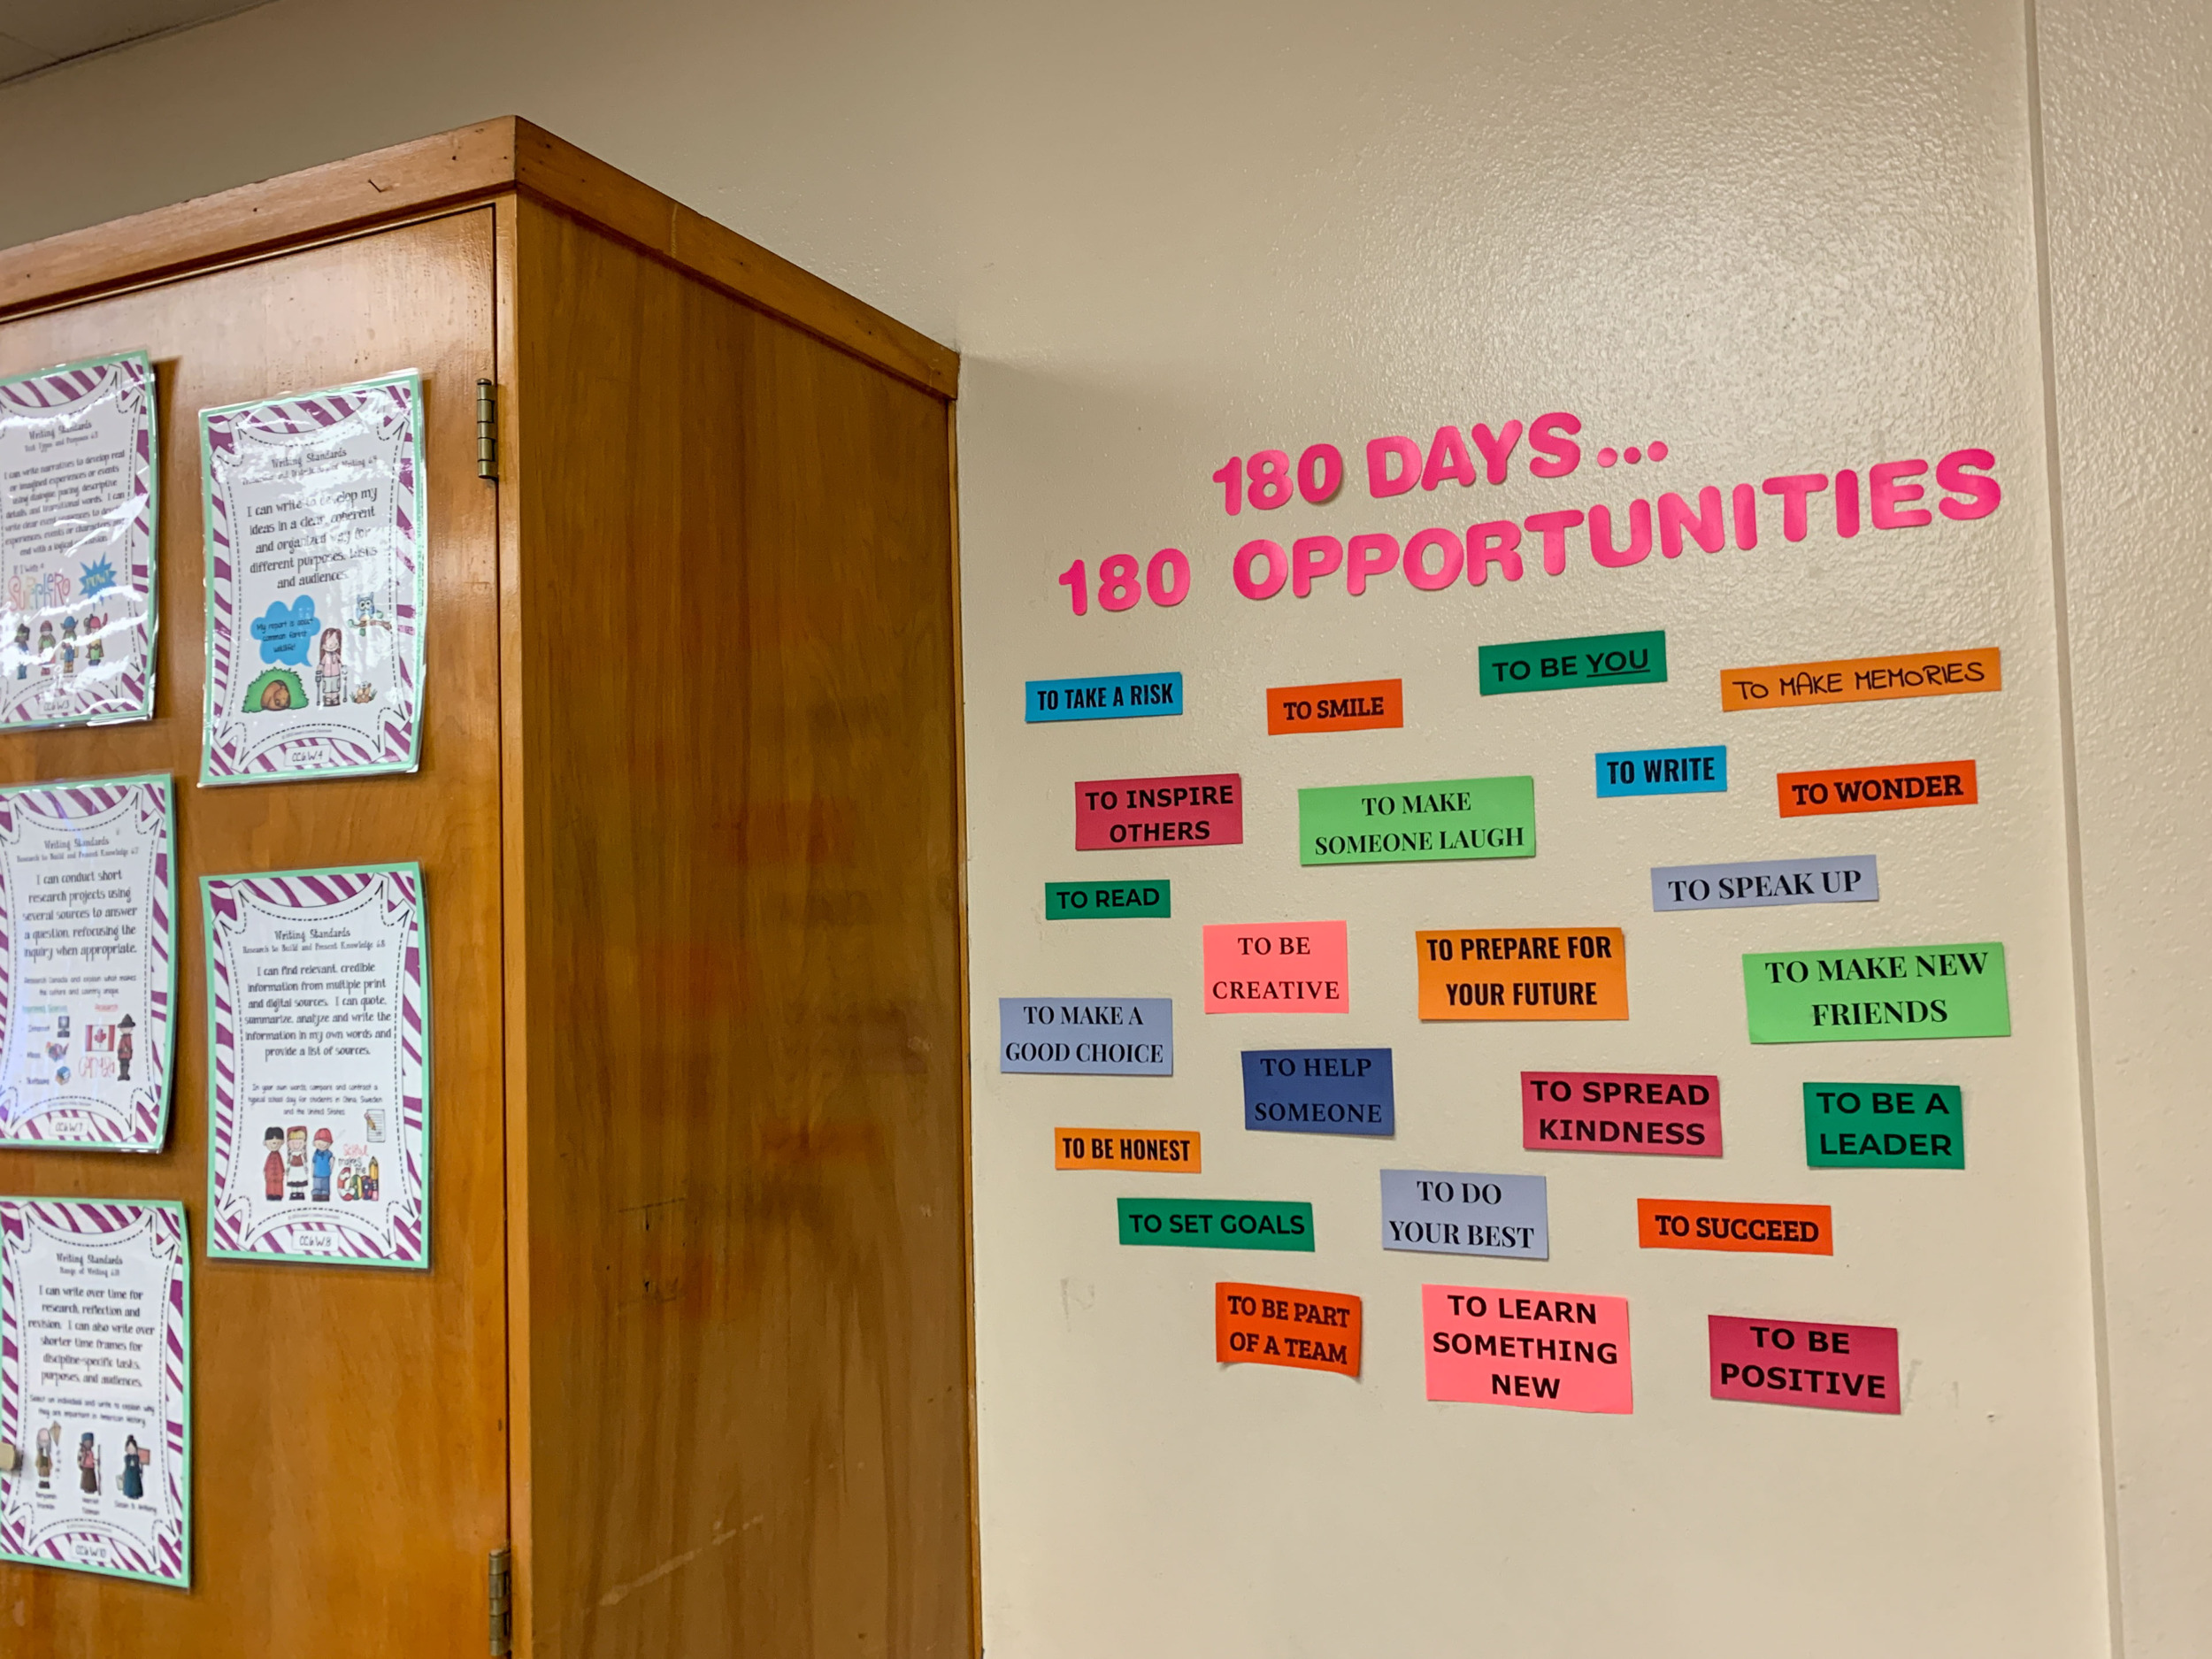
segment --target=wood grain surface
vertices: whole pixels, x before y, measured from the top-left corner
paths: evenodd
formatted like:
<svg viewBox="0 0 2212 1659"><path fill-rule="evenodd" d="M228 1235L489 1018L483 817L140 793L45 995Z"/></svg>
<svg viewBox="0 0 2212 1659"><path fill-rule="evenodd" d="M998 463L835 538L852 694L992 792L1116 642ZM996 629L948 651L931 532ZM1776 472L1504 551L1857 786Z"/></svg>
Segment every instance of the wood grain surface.
<svg viewBox="0 0 2212 1659"><path fill-rule="evenodd" d="M55 1570L0 1564L0 1653L51 1659L442 1656L485 1653L485 1561L506 1535L497 568L493 490L473 470L474 380L493 373L493 211L487 207L0 325L0 374L142 346L157 361L162 453L157 718L148 724L0 736L0 782L167 772L176 780L179 894L175 1092L168 1148L155 1156L53 1150L0 1152L0 1194L181 1200L193 1248L194 1587L182 1592ZM408 859L425 864L432 962L434 1207L429 1272L206 1260L207 1058L200 875ZM197 410L411 367L426 380L429 580L423 767L414 776L198 788L204 634Z"/></svg>
<svg viewBox="0 0 2212 1659"><path fill-rule="evenodd" d="M956 890L956 709L949 412L945 403L569 218L525 202L516 241L518 348L511 459L522 544L504 607L511 942L525 1020L510 1056L515 1158L526 1166L518 1273L528 1282L526 1354L518 1354L516 1525L524 1558L522 1651L546 1656L969 1655L972 1650L962 973Z"/></svg>
<svg viewBox="0 0 2212 1659"><path fill-rule="evenodd" d="M511 188L515 172L516 119L502 118L0 250L0 316L48 305L91 291L150 280L311 239L325 239L378 222L410 217Z"/></svg>
<svg viewBox="0 0 2212 1659"><path fill-rule="evenodd" d="M40 1658L483 1653L486 1553L513 1537L519 1652L569 1658L973 1654L976 1634L949 397L958 361L939 346L916 356L833 290L541 134L513 160L494 125L290 183L159 215L143 259L190 275L138 284L127 265L137 220L88 234L50 269L125 290L0 322L0 373L142 345L157 362L163 444L158 715L150 725L0 737L0 783L169 770L179 781L180 968L175 1108L163 1154L0 1153L0 1194L182 1199L194 1240L195 1587L181 1593L51 1570L0 1567L0 1653L21 1630ZM425 864L432 932L435 1223L430 1273L205 1261L206 1052L199 875L412 858ZM407 778L197 789L204 606L196 411L413 366L426 376L431 593L423 771ZM388 179L403 222L319 242L313 227L358 224L349 180ZM499 382L502 482L473 473L477 379ZM541 199L492 188L528 173Z"/></svg>
<svg viewBox="0 0 2212 1659"><path fill-rule="evenodd" d="M958 395L958 357L954 351L796 265L526 121L515 122L516 185L526 194L579 216L730 294L945 400Z"/></svg>
<svg viewBox="0 0 2212 1659"><path fill-rule="evenodd" d="M0 316L17 314L125 282L138 282L518 191L585 219L733 295L947 400L957 396L958 355L918 331L524 119L505 117L0 251Z"/></svg>

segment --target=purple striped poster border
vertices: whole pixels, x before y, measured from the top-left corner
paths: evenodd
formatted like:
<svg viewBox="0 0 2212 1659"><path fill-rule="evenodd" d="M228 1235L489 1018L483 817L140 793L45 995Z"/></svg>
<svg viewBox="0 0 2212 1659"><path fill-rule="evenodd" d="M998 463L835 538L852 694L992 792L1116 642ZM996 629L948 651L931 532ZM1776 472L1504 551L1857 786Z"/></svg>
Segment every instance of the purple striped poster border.
<svg viewBox="0 0 2212 1659"><path fill-rule="evenodd" d="M89 550L120 577L91 598L62 595L34 603L27 594L0 594L0 730L145 721L153 716L158 465L154 366L143 350L69 364L0 382L0 427L78 418L111 398L131 423L131 469L118 511L106 512L72 545L71 557ZM115 597L104 607L97 639L115 661L96 667L88 662L57 678L49 657L27 651L20 656L7 642L19 631L63 619L92 620L91 606L107 594ZM59 572L73 591L82 581Z"/></svg>
<svg viewBox="0 0 2212 1659"><path fill-rule="evenodd" d="M164 1362L160 1384L164 1449L159 1475L165 1502L149 1545L111 1530L81 1524L38 1529L30 1509L30 1481L19 1478L0 1487L0 1558L189 1587L191 1548L189 1256L183 1206L171 1202L0 1198L0 1438L20 1448L27 1446L36 1431L24 1420L20 1261L36 1234L60 1242L119 1249L144 1248L165 1267ZM105 1554L104 1565L84 1558L93 1549Z"/></svg>
<svg viewBox="0 0 2212 1659"><path fill-rule="evenodd" d="M135 812L140 831L155 831L154 867L150 881L144 982L147 1017L142 1029L144 1086L133 1088L124 1118L65 1094L22 1110L11 1089L0 1084L0 1145L158 1152L165 1141L173 1058L172 1027L174 990L173 918L175 910L173 791L168 777L77 781L0 790L0 847L13 846L25 827L35 824L88 833L119 814ZM7 1053L17 1007L14 948L18 930L13 894L0 864L0 1056Z"/></svg>
<svg viewBox="0 0 2212 1659"><path fill-rule="evenodd" d="M422 503L422 386L419 374L411 372L292 397L201 411L206 550L207 664L202 783L219 784L414 771L419 763L426 565ZM227 472L245 444L331 433L356 424L389 438L395 443L391 553L396 572L393 695L380 704L374 729L365 732L310 708L306 719L286 719L258 728L236 706L248 666L234 549L236 539Z"/></svg>
<svg viewBox="0 0 2212 1659"><path fill-rule="evenodd" d="M203 878L209 1026L210 1171L209 1254L216 1256L421 1268L428 1266L429 1103L427 960L422 877L419 864ZM250 1179L242 1145L237 964L230 949L255 911L262 919L296 919L303 923L366 905L380 906L381 918L403 927L397 1061L399 1185L386 1228L367 1225L334 1202L310 1203L307 1215L250 1225L251 1201L242 1188Z"/></svg>

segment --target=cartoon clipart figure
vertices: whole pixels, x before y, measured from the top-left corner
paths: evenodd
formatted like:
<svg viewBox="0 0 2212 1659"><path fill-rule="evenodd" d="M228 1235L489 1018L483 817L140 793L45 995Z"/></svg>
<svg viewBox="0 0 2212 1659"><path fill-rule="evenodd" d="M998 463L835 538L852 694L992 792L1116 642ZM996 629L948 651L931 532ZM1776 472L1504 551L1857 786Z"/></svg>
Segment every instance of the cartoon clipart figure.
<svg viewBox="0 0 2212 1659"><path fill-rule="evenodd" d="M306 1198L309 1180L308 1158L308 1132L303 1125L295 1125L288 1132L286 1176L288 1201L298 1201Z"/></svg>
<svg viewBox="0 0 2212 1659"><path fill-rule="evenodd" d="M28 619L19 620L15 632L14 645L16 656L16 666L15 678L19 680L26 680L28 675L32 642Z"/></svg>
<svg viewBox="0 0 2212 1659"><path fill-rule="evenodd" d="M52 672L51 664L55 648L55 639L52 622L50 618L41 618L36 649L39 660L41 678L49 677Z"/></svg>
<svg viewBox="0 0 2212 1659"><path fill-rule="evenodd" d="M127 1013L118 1025L118 1035L115 1052L119 1071L119 1080L128 1081L134 1047L132 1033L135 1021Z"/></svg>
<svg viewBox="0 0 2212 1659"><path fill-rule="evenodd" d="M383 614L373 595L357 595L355 617L351 625L357 634L365 641L371 628L380 627L389 631L392 624Z"/></svg>
<svg viewBox="0 0 2212 1659"><path fill-rule="evenodd" d="M345 700L345 672L342 660L342 632L335 626L326 628L319 636L316 671L316 686L319 703L326 707L342 706Z"/></svg>
<svg viewBox="0 0 2212 1659"><path fill-rule="evenodd" d="M339 1170L337 1180L338 1196L342 1202L355 1202L360 1197L360 1177L357 1160L348 1159L342 1163Z"/></svg>
<svg viewBox="0 0 2212 1659"><path fill-rule="evenodd" d="M242 710L279 712L309 706L305 685L299 675L288 667L279 665L265 669L253 679L247 687L242 703Z"/></svg>
<svg viewBox="0 0 2212 1659"><path fill-rule="evenodd" d="M42 1425L36 1432L35 1465L40 1490L50 1490L50 1481L53 1467L53 1446L48 1429Z"/></svg>
<svg viewBox="0 0 2212 1659"><path fill-rule="evenodd" d="M313 1140L311 1197L314 1202L327 1202L330 1199L334 1162L332 1133L327 1127L317 1129Z"/></svg>
<svg viewBox="0 0 2212 1659"><path fill-rule="evenodd" d="M104 632L107 619L104 615L93 615L86 618L85 663L88 671L98 668L104 663Z"/></svg>
<svg viewBox="0 0 2212 1659"><path fill-rule="evenodd" d="M284 1194L285 1160L283 1153L285 1136L280 1127L272 1126L265 1130L264 1142L266 1152L264 1167L265 1200L273 1202L281 1201Z"/></svg>
<svg viewBox="0 0 2212 1659"><path fill-rule="evenodd" d="M380 1180L378 1159L373 1155L369 1161L366 1173L362 1181L362 1196L365 1201L376 1201L380 1196Z"/></svg>
<svg viewBox="0 0 2212 1659"><path fill-rule="evenodd" d="M144 1495L142 1478L144 1464L148 1461L139 1448L134 1438L127 1435L123 1454L120 1482L122 1494L125 1498L134 1501L142 1500Z"/></svg>
<svg viewBox="0 0 2212 1659"><path fill-rule="evenodd" d="M78 620L73 618L65 618L62 624L60 654L63 675L67 676L74 674L78 656Z"/></svg>
<svg viewBox="0 0 2212 1659"><path fill-rule="evenodd" d="M80 1490L86 1494L96 1494L99 1491L98 1458L94 1434L88 1432L81 1434L77 1459L80 1474Z"/></svg>

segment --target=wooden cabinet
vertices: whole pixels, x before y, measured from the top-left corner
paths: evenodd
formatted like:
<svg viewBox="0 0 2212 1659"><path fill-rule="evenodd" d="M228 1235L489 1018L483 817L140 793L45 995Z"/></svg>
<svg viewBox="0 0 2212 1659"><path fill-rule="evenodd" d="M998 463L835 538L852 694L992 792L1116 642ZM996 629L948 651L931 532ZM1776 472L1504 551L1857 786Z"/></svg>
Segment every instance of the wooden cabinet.
<svg viewBox="0 0 2212 1659"><path fill-rule="evenodd" d="M158 692L151 723L0 736L0 783L165 771L176 777L180 940L198 941L201 874L419 859L428 895L434 1010L434 1230L428 1273L206 1259L206 970L196 942L181 951L173 1126L159 1155L0 1151L0 1194L180 1199L194 1244L194 1586L184 1593L58 1571L0 1565L0 1648L40 1655L460 1655L488 1651L488 1560L512 1543L515 1652L546 1655L964 1655L974 1646L953 470L954 354L521 121L504 119L0 255L0 374L142 346L157 365L161 434ZM430 542L423 764L410 776L199 789L204 610L197 410L413 367L425 377ZM478 476L478 381L495 387L496 480Z"/></svg>

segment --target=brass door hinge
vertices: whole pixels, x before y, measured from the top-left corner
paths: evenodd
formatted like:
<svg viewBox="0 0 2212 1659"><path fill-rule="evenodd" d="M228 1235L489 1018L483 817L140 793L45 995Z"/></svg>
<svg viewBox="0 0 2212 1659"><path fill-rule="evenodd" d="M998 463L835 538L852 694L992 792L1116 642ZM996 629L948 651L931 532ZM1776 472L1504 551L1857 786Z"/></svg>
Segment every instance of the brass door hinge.
<svg viewBox="0 0 2212 1659"><path fill-rule="evenodd" d="M477 382L476 432L478 476L484 480L497 480L497 426L495 382L480 378Z"/></svg>
<svg viewBox="0 0 2212 1659"><path fill-rule="evenodd" d="M510 1548L503 1547L489 1553L488 1586L489 1653L496 1657L511 1652L511 1558Z"/></svg>

